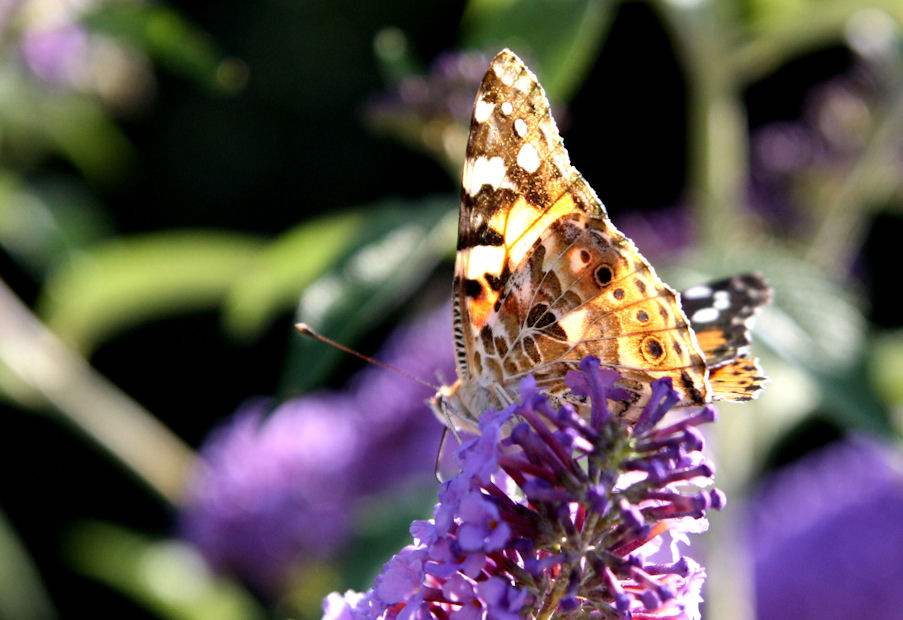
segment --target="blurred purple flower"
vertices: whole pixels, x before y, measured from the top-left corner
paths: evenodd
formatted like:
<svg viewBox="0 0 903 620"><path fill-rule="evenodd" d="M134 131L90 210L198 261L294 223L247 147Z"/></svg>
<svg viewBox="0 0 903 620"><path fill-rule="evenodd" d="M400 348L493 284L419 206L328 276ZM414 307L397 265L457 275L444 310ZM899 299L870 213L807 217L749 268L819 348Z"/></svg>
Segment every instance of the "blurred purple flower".
<svg viewBox="0 0 903 620"><path fill-rule="evenodd" d="M382 489L411 477L413 471L432 482L441 432L440 427L424 401L434 396L435 390L396 373L369 365L350 379L349 392L360 421L358 426L366 431L368 440L360 447L359 462L369 464L356 473L357 492L365 493L369 490ZM443 306L393 333L376 357L398 368L408 370L428 381L449 382L456 377L454 361L450 306Z"/></svg>
<svg viewBox="0 0 903 620"><path fill-rule="evenodd" d="M525 617L698 618L704 569L677 549L687 533L705 529L705 512L723 507L724 497L718 490L699 490L710 484L714 468L698 453L702 446L694 426L714 420L714 409L707 407L666 425L660 421L678 399L668 378L654 382L652 399L633 428L608 413L607 400L623 400L629 394L614 385L620 375L600 367L597 359L588 356L567 379L573 393L591 398L592 420L583 420L569 404L555 412L530 376L521 383L520 402L499 413L489 409L480 418L480 435L464 443L457 452L460 473L441 486L433 520L411 524L414 542L388 561L368 593L332 594L324 600L324 619L369 618L515 618ZM664 551L662 534L669 530L671 545Z"/></svg>
<svg viewBox="0 0 903 620"><path fill-rule="evenodd" d="M73 23L67 23L58 26L27 31L21 41L22 56L26 65L36 77L48 83L59 86L68 86L74 82L75 74L81 65L87 61L88 40L85 31L79 26Z"/></svg>
<svg viewBox="0 0 903 620"><path fill-rule="evenodd" d="M772 475L751 503L751 519L749 527L749 549L754 562L757 615L761 618L808 620L863 618L878 620L900 618L903 607L903 591L899 586L903 578L903 480L900 457L874 442L859 438L831 445Z"/></svg>
<svg viewBox="0 0 903 620"><path fill-rule="evenodd" d="M673 205L651 212L633 211L620 215L618 219L618 226L636 245L641 252L654 264L663 263L676 258L684 251L690 249L693 238L696 232L690 212L682 205Z"/></svg>
<svg viewBox="0 0 903 620"><path fill-rule="evenodd" d="M368 107L368 114L377 119L401 121L415 117L425 122L447 119L457 122L463 126L467 124L473 107L474 93L485 73L489 60L485 54L474 52L448 52L438 56L431 65L427 73L407 76L388 92L372 101Z"/></svg>
<svg viewBox="0 0 903 620"><path fill-rule="evenodd" d="M39 95L69 96L73 94L94 98L115 113L129 112L146 101L146 97L154 85L149 56L140 44L127 36L88 27L84 22L103 4L121 4L107 1L85 3L60 0L13 2L0 2L0 30L8 37L7 46L15 51L22 69L35 79L25 86L39 87Z"/></svg>
<svg viewBox="0 0 903 620"><path fill-rule="evenodd" d="M763 215L772 220L776 229L788 234L788 225L792 228L805 224L805 195L842 177L860 158L878 123L876 109L888 103L886 94L882 93L877 80L867 65L859 65L847 74L833 79L813 89L806 99L800 119L792 122L778 121L762 126L753 132L750 139L751 201Z"/></svg>
<svg viewBox="0 0 903 620"><path fill-rule="evenodd" d="M201 463L191 482L189 499L182 517L182 534L200 548L211 564L219 569L239 574L265 590L276 588L298 554L326 557L347 536L351 487L347 469L353 465L361 435L355 426L350 401L341 395L322 395L286 403L266 418L263 403L250 405L235 415L229 425L213 433L200 452Z"/></svg>
<svg viewBox="0 0 903 620"><path fill-rule="evenodd" d="M239 575L262 590L273 593L281 591L292 568L299 560L329 557L347 540L356 502L367 495L386 491L393 485L409 484L419 475L421 483L430 484L441 430L425 402L433 391L399 375L379 368L366 368L353 378L346 392L322 392L288 401L266 416L267 405L261 400L246 406L223 427L213 433L200 450L200 465L193 475L179 525L184 536L196 544L214 567ZM393 365L428 376L437 371L454 373L450 334L450 310L447 306L394 333L378 357Z"/></svg>
<svg viewBox="0 0 903 620"><path fill-rule="evenodd" d="M376 131L390 135L414 148L421 150L436 158L456 174L460 174L460 165L465 149L474 95L490 60L484 54L472 52L450 52L441 55L433 62L426 74L410 75L370 101L364 110L366 120Z"/></svg>

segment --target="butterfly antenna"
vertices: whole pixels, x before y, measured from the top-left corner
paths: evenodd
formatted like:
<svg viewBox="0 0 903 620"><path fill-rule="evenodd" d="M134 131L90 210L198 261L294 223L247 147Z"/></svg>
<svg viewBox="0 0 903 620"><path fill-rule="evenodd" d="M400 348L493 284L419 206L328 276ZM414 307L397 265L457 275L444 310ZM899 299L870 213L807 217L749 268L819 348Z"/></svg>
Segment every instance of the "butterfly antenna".
<svg viewBox="0 0 903 620"><path fill-rule="evenodd" d="M298 323L294 326L300 333L313 338L374 365L399 374L436 391L439 391L439 386L434 385L421 378L416 376L409 372L372 358L360 353L333 340L317 332L305 323Z"/></svg>

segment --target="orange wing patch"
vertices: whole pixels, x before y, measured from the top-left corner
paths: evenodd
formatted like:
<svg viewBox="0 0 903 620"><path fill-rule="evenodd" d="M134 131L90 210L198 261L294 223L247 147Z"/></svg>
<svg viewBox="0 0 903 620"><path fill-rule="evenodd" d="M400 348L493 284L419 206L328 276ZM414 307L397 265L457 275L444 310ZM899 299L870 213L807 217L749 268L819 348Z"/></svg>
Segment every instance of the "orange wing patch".
<svg viewBox="0 0 903 620"><path fill-rule="evenodd" d="M740 357L722 366L710 370L709 379L713 394L713 399L740 402L748 401L754 398L763 387L767 379L762 373L756 358Z"/></svg>
<svg viewBox="0 0 903 620"><path fill-rule="evenodd" d="M464 286L468 289L467 296L467 301L468 309L472 324L479 328L483 326L487 319L500 295L500 290L494 290L488 281L492 279L492 274L484 274L475 279L470 279L466 280Z"/></svg>
<svg viewBox="0 0 903 620"><path fill-rule="evenodd" d="M728 342L725 332L716 330L711 330L707 331L696 331L697 342L699 346L706 358L711 358L719 352L723 351Z"/></svg>
<svg viewBox="0 0 903 620"><path fill-rule="evenodd" d="M566 193L549 208L543 212L540 208L529 203L521 195L508 211L498 213L495 218L491 221L492 227L501 233L508 251L509 264L512 269L521 263L526 254L536 241L549 227L554 222L563 216L577 211L573 198L570 193Z"/></svg>

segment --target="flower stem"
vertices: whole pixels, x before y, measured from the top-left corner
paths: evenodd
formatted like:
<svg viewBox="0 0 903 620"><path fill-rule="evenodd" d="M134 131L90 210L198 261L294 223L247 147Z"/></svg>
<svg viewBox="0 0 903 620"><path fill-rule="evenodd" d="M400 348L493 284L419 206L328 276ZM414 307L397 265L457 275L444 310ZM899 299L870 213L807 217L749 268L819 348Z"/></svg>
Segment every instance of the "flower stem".
<svg viewBox="0 0 903 620"><path fill-rule="evenodd" d="M171 503L178 502L184 489L185 473L196 458L193 451L151 414L99 374L82 358L67 347L37 319L4 283L0 280L0 363L11 371L4 379L4 390L26 405L39 408L49 404L79 429L127 466L151 489ZM14 385L9 377L17 379Z"/></svg>

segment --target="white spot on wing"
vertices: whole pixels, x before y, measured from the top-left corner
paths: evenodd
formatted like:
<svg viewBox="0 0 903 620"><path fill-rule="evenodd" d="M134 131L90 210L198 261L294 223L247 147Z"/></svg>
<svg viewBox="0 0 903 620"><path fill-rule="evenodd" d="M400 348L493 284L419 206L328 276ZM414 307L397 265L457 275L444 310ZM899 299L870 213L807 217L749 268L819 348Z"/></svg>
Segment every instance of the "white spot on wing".
<svg viewBox="0 0 903 620"><path fill-rule="evenodd" d="M486 101L485 99L477 100L474 110L474 118L477 122L482 123L488 120L496 104Z"/></svg>
<svg viewBox="0 0 903 620"><path fill-rule="evenodd" d="M556 143L558 136L558 130L551 118L544 118L539 125L545 140L549 145L553 145Z"/></svg>
<svg viewBox="0 0 903 620"><path fill-rule="evenodd" d="M497 77L505 86L509 87L513 84L516 77L515 71L517 70L516 66L507 64L502 59L493 64L493 70Z"/></svg>
<svg viewBox="0 0 903 620"><path fill-rule="evenodd" d="M494 189L499 189L506 174L506 167L502 157L495 157L491 158L479 157L477 159L466 161L463 178L463 187L470 196L475 196L484 185L489 185Z"/></svg>
<svg viewBox="0 0 903 620"><path fill-rule="evenodd" d="M516 119L514 122L514 129L518 136L522 138L526 136L528 128L526 122L522 119Z"/></svg>
<svg viewBox="0 0 903 620"><path fill-rule="evenodd" d="M691 318L691 322L696 323L706 323L714 321L719 317L720 313L715 307L706 307L696 311Z"/></svg>
<svg viewBox="0 0 903 620"><path fill-rule="evenodd" d="M578 248L573 248L568 254L568 260L571 272L575 274L579 274L583 271L587 264L581 256L581 250Z"/></svg>
<svg viewBox="0 0 903 620"><path fill-rule="evenodd" d="M525 94L529 94L533 89L535 82L529 73L522 73L513 84L513 87L517 90Z"/></svg>
<svg viewBox="0 0 903 620"><path fill-rule="evenodd" d="M569 340L579 340L585 338L588 321L587 320L587 312L585 309L571 312L562 317L558 320L559 326L563 329Z"/></svg>
<svg viewBox="0 0 903 620"><path fill-rule="evenodd" d="M684 299L696 299L711 296L713 293L712 289L708 286L704 285L697 285L685 290L681 295Z"/></svg>
<svg viewBox="0 0 903 620"><path fill-rule="evenodd" d="M525 143L520 150L517 157L517 164L528 173L532 173L536 171L540 165L541 162L534 146L529 143Z"/></svg>
<svg viewBox="0 0 903 620"><path fill-rule="evenodd" d="M723 290L714 292L713 302L712 306L718 310L724 310L730 307L730 294L726 291Z"/></svg>
<svg viewBox="0 0 903 620"><path fill-rule="evenodd" d="M478 245L462 251L466 253L466 260L467 268L466 277L470 279L478 279L486 273L498 276L502 271L505 258L505 250L503 246L498 246Z"/></svg>
<svg viewBox="0 0 903 620"><path fill-rule="evenodd" d="M502 103L501 108L502 113L507 116L511 114L513 111L513 106L510 101L506 101Z"/></svg>

